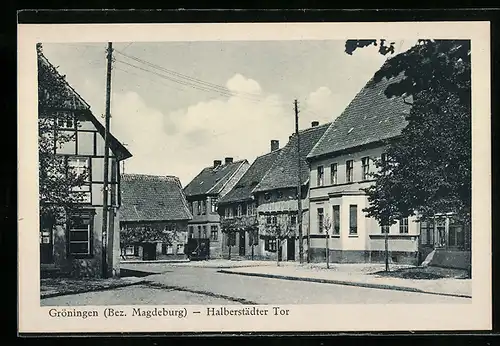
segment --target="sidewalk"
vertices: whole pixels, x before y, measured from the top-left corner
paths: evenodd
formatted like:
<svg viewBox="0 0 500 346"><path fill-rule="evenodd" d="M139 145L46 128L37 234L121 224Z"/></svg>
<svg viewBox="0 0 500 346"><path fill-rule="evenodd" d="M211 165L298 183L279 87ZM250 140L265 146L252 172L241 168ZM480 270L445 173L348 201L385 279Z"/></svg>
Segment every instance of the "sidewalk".
<svg viewBox="0 0 500 346"><path fill-rule="evenodd" d="M40 280L40 295L41 299L66 295L83 293L95 291L99 291L134 285L145 282L144 279L136 277L123 277L125 278L113 279L80 279L58 278L49 278Z"/></svg>
<svg viewBox="0 0 500 346"><path fill-rule="evenodd" d="M125 270L154 274L158 274L168 272L172 270L172 268L179 267L212 268L210 269L226 269L248 267L271 266L276 264L271 261L258 261L244 260L236 261L224 259L211 259L213 260L197 261L187 261L167 262L153 261L121 262L120 267Z"/></svg>
<svg viewBox="0 0 500 346"><path fill-rule="evenodd" d="M391 272L383 272L385 266L374 264L332 264L330 269L326 269L325 264L311 264L301 265L293 263L285 263L278 266L267 266L249 267L218 270L222 273L264 277L289 280L297 280L324 283L383 289L388 289L459 297L472 298L472 283L470 279L460 279L455 271L451 270L419 268L408 266L391 266Z"/></svg>

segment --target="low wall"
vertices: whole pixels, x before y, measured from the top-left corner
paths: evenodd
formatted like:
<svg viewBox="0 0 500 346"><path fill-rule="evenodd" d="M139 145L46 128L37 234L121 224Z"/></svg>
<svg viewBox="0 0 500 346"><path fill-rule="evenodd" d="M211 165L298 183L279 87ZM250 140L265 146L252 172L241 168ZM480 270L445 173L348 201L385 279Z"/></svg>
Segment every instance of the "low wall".
<svg viewBox="0 0 500 346"><path fill-rule="evenodd" d="M334 250L330 249L329 254L329 263L381 263L385 262L385 251L353 250ZM418 252L389 251L389 258L391 263L409 264L416 265L418 262ZM317 263L326 262L325 249L317 248L311 248L311 262Z"/></svg>
<svg viewBox="0 0 500 346"><path fill-rule="evenodd" d="M437 249L432 259L429 264L431 266L441 267L445 268L462 269L466 270L470 269L471 265L471 252L469 251L452 250L446 249Z"/></svg>

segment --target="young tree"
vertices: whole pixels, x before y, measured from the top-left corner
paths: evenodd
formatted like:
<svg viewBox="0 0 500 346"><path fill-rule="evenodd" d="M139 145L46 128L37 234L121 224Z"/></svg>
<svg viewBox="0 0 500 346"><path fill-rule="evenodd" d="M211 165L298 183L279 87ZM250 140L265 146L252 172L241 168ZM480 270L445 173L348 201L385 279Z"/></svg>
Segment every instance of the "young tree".
<svg viewBox="0 0 500 346"><path fill-rule="evenodd" d="M324 219L323 226L324 231L325 229L325 242L326 240L325 248L325 252L326 264L328 270L330 268L329 263L329 241L330 235L329 233L332 226L331 220L329 216L327 214Z"/></svg>
<svg viewBox="0 0 500 346"><path fill-rule="evenodd" d="M276 219L270 224L266 224L266 235L276 240L277 264L279 266L280 259L280 255L282 252L282 240L287 238L294 233L294 228L292 228L291 218L289 214L285 214L278 217L276 215Z"/></svg>
<svg viewBox="0 0 500 346"><path fill-rule="evenodd" d="M390 84L385 91L387 97L403 97L412 107L406 119L408 124L397 140L388 142L388 160L384 163L378 162L379 172L372 174L376 181L374 185L365 190L371 206L365 210L369 216L376 218L383 227L394 224L398 218L418 214L421 218L431 217L438 213L455 212L466 224L470 224L471 200L471 75L470 40L419 40L416 45L408 50L389 59L375 75L374 80L375 84L383 78L391 78L404 73L404 77L401 81ZM380 46L379 51L382 55L394 53L394 44L381 40L348 40L346 44L346 53L351 54L358 48L374 44Z"/></svg>
<svg viewBox="0 0 500 346"><path fill-rule="evenodd" d="M39 187L40 221L51 227L57 224L65 224L68 213L77 209L86 196L85 192L80 188L86 183L88 176L88 171L74 171L64 156L56 155L56 149L60 148L69 142L74 141L75 132L64 132L59 130L59 123L76 122L78 127L78 120L74 113L79 108L74 94L64 81L64 76L60 77L55 68L43 61L43 53L41 44L37 44L38 62L38 137L39 171Z"/></svg>

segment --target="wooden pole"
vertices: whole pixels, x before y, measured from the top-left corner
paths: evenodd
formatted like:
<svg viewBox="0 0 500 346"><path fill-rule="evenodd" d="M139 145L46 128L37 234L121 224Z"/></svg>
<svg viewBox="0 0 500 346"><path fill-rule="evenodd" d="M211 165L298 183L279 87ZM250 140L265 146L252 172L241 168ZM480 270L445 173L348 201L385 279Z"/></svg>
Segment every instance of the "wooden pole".
<svg viewBox="0 0 500 346"><path fill-rule="evenodd" d="M110 43L109 41L107 51L107 67L106 90L106 107L105 114L104 159L103 195L103 212L102 235L102 276L106 279L108 276L107 248L108 226L108 214L109 210L108 201L108 189L109 155L109 146L110 116L110 106L111 84L112 54L113 50L111 41Z"/></svg>
<svg viewBox="0 0 500 346"><path fill-rule="evenodd" d="M297 181L297 195L298 213L297 218L298 226L299 248L299 260L302 265L303 262L303 254L304 250L302 226L302 212L301 189L302 185L301 172L300 144L299 125L299 120L298 113L299 115L298 105L298 101L296 100L294 101L295 117L295 132L297 139L297 162L298 166ZM308 253L309 251L309 243L308 245Z"/></svg>

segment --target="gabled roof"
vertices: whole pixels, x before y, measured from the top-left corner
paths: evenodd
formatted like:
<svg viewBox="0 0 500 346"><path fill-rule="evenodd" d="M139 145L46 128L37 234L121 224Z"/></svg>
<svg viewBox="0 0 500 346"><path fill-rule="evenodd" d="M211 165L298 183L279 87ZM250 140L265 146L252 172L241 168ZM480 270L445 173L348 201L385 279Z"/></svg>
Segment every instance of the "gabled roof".
<svg viewBox="0 0 500 346"><path fill-rule="evenodd" d="M298 170L297 147L297 137L294 133L291 138L269 170L254 190L254 192L259 192L283 188L287 188L296 187L298 182ZM301 177L302 184L308 183L309 173L308 163L306 161L306 157L313 147L329 127L330 123L320 125L299 131L300 143Z"/></svg>
<svg viewBox="0 0 500 346"><path fill-rule="evenodd" d="M255 160L246 172L233 188L233 189L224 196L218 200L218 204L224 204L238 202L251 199L253 190L262 179L280 154L282 149L278 149L269 153L259 156Z"/></svg>
<svg viewBox="0 0 500 346"><path fill-rule="evenodd" d="M38 76L45 78L48 83L54 83L59 90L64 90L64 94L52 95L50 96L59 98L52 103L56 107L62 107L76 111L80 111L87 116L90 121L94 124L98 131L104 138L105 134L105 128L94 115L90 109L90 105L76 92L66 80L48 60L41 52L38 52ZM123 160L131 157L133 155L110 133L110 147L112 151L116 153L119 158ZM44 97L46 94L47 90L39 90L39 98ZM41 102L39 99L39 107Z"/></svg>
<svg viewBox="0 0 500 346"><path fill-rule="evenodd" d="M406 126L407 122L404 116L409 113L410 106L404 102L403 97L397 97L387 98L384 93L388 85L402 80L405 76L401 74L388 80L384 78L380 82L375 83L373 77L355 97L338 118L334 121L308 155L309 160L316 157L327 155L344 150L372 143L397 137Z"/></svg>
<svg viewBox="0 0 500 346"><path fill-rule="evenodd" d="M244 163L248 163L247 159L223 164L215 168L212 166L204 168L184 189L185 196L190 196L212 194L216 194L220 193L226 184L234 174Z"/></svg>
<svg viewBox="0 0 500 346"><path fill-rule="evenodd" d="M120 221L128 222L151 221L169 221L188 220L192 218L182 188L180 180L174 176L160 176L133 174L123 174L121 177L121 188L122 204L120 208Z"/></svg>

